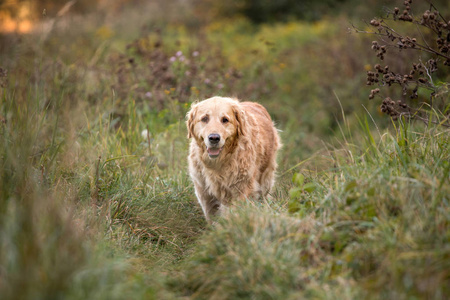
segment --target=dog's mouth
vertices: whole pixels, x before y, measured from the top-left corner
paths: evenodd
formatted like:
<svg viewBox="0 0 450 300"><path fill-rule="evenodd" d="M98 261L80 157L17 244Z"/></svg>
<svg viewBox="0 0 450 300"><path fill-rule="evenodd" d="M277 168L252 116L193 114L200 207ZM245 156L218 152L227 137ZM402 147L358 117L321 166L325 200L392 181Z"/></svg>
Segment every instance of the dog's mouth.
<svg viewBox="0 0 450 300"><path fill-rule="evenodd" d="M224 147L218 148L212 148L208 147L207 150L208 154L210 158L214 158L218 157L223 148Z"/></svg>

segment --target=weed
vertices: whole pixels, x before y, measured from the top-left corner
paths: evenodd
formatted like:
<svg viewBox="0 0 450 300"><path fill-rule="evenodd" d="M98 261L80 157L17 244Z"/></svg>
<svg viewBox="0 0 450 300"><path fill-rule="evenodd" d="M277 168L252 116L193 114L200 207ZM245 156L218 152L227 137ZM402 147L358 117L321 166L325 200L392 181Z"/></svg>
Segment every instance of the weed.
<svg viewBox="0 0 450 300"><path fill-rule="evenodd" d="M358 32L372 33L380 38L380 41L372 41L372 49L376 52L376 56L382 61L388 54L388 49L397 49L403 55L415 51L420 53L409 68L403 68L403 71L395 71L388 64L384 66L376 64L373 71L367 71L367 85L377 85L381 87L398 85L401 89L401 99L393 100L389 97L382 97L381 111L396 120L401 117L423 121L427 125L432 123L450 127L448 115L448 69L450 62L449 50L450 45L448 40L450 24L443 15L439 12L431 2L429 9L422 13L420 18L414 18L412 11L413 4L411 0L406 0L403 12L397 7L388 11L388 18L375 18L369 23L375 30L370 32L366 31L356 30ZM388 21L411 23L417 28L414 38L404 34ZM380 94L380 88L376 88L370 91L369 99L373 99ZM428 101L414 102L420 95L422 99L428 97ZM434 119L429 118L432 114Z"/></svg>

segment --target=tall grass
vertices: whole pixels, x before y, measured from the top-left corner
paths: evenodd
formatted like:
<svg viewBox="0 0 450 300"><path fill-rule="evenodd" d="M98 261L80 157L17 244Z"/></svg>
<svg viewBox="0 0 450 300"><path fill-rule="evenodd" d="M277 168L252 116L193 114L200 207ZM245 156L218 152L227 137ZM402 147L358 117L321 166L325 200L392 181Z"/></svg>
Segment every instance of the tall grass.
<svg viewBox="0 0 450 300"><path fill-rule="evenodd" d="M100 115L74 133L69 107L64 107L51 95L45 99L29 94L18 95L13 89L5 89L1 101L1 114L6 119L1 124L0 167L0 293L3 299L94 298L98 299L157 298L169 293L160 288L162 276L150 271L153 265L170 265L183 257L193 241L205 225L200 209L196 206L191 187L183 170L186 162L178 160L176 151L185 152L186 145L180 146L180 135L186 135L180 126L172 126L159 133L151 127L153 138L141 136L142 122L132 101L128 107L127 134L122 130L112 130L114 119ZM32 91L41 96L40 86ZM85 115L91 115L93 111L87 111Z"/></svg>
<svg viewBox="0 0 450 300"><path fill-rule="evenodd" d="M201 299L228 299L243 298L272 299L309 298L332 299L358 299L362 298L387 299L444 299L449 292L449 251L448 247L449 229L449 166L450 150L447 130L436 128L417 133L408 125L401 125L397 134L386 133L374 144L358 147L346 144L344 148L332 150L324 158L331 166L317 173L306 167L295 174L289 207L291 214L286 212L276 213L269 207L246 206L222 221L213 231L203 237L195 255L187 263L186 269L175 284L184 294ZM378 140L366 132L369 141Z"/></svg>

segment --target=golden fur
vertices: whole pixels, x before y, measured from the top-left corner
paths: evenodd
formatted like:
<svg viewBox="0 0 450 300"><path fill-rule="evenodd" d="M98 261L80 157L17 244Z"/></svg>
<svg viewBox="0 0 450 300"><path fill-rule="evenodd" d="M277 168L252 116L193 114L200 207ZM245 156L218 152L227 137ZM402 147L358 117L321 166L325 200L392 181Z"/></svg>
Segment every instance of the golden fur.
<svg viewBox="0 0 450 300"><path fill-rule="evenodd" d="M255 198L265 196L269 193L274 183L275 171L277 167L276 154L281 145L278 133L269 115L264 107L257 103L251 102L240 102L236 99L220 97L213 97L203 101L193 104L187 115L188 138L192 138L190 145L189 162L189 174L194 183L196 195L208 222L211 222L211 217L231 205L233 201L248 198Z"/></svg>

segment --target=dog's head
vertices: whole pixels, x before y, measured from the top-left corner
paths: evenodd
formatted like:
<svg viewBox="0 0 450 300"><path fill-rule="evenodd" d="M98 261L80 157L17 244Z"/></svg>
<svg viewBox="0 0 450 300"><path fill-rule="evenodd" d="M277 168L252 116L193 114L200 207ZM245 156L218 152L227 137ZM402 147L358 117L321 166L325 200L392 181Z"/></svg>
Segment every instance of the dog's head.
<svg viewBox="0 0 450 300"><path fill-rule="evenodd" d="M213 97L191 105L191 109L187 115L187 120L188 138L194 138L201 147L206 150L210 159L215 159L220 157L222 152L230 151L237 140L246 134L245 115L237 100L231 98Z"/></svg>

